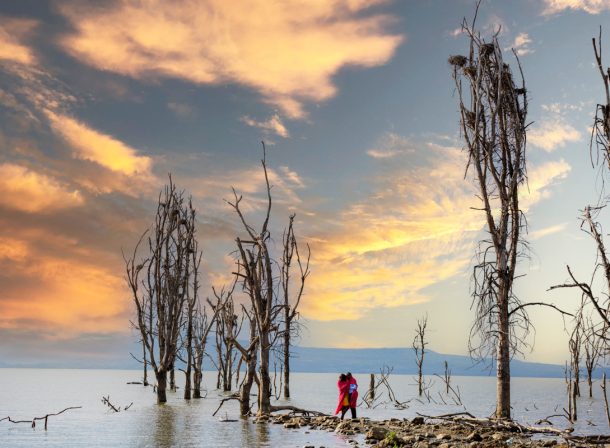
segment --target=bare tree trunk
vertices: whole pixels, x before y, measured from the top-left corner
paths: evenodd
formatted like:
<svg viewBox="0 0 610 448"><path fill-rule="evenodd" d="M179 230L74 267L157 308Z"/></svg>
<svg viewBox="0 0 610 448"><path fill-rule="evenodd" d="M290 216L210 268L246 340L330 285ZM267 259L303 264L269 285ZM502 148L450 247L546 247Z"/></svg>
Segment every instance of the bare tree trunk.
<svg viewBox="0 0 610 448"><path fill-rule="evenodd" d="M271 411L271 405L270 401L271 393L271 379L269 371L269 366L270 346L269 335L264 331L260 336L260 377L259 379L261 383L260 387L259 402L259 415L268 415Z"/></svg>
<svg viewBox="0 0 610 448"><path fill-rule="evenodd" d="M144 387L149 385L148 381L147 368L147 357L146 346L144 340L142 340L143 360L143 383Z"/></svg>
<svg viewBox="0 0 610 448"><path fill-rule="evenodd" d="M157 401L159 404L167 402L166 392L167 382L167 373L161 369L160 371L156 372L156 377L157 385L156 389L157 395Z"/></svg>
<svg viewBox="0 0 610 448"><path fill-rule="evenodd" d="M284 389L283 393L285 399L290 398L290 388L289 384L290 380L290 353L289 349L290 345L290 332L286 331L284 334L284 344L283 357L284 369L283 373L284 377Z"/></svg>
<svg viewBox="0 0 610 448"><path fill-rule="evenodd" d="M511 415L510 406L510 359L509 324L507 307L500 307L499 332L497 350L497 393L496 418L502 418L509 419Z"/></svg>
<svg viewBox="0 0 610 448"><path fill-rule="evenodd" d="M608 425L610 426L610 412L607 395L606 390L606 373L604 372L601 386L603 393L605 408L605 409L607 420Z"/></svg>
<svg viewBox="0 0 610 448"><path fill-rule="evenodd" d="M170 389L173 393L174 392L176 391L175 378L175 371L173 367L173 365L169 372L170 374Z"/></svg>

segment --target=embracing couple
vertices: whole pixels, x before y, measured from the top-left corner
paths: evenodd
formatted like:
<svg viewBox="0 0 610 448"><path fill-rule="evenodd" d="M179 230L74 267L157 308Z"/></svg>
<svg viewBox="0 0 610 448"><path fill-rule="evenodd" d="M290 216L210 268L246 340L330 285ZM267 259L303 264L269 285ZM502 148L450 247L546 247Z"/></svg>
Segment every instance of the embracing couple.
<svg viewBox="0 0 610 448"><path fill-rule="evenodd" d="M348 410L351 410L351 415L352 419L356 419L356 409L358 394L358 386L356 380L349 371L347 374L341 374L337 384L339 391L339 399L337 408L335 414L341 413L341 419L342 421Z"/></svg>

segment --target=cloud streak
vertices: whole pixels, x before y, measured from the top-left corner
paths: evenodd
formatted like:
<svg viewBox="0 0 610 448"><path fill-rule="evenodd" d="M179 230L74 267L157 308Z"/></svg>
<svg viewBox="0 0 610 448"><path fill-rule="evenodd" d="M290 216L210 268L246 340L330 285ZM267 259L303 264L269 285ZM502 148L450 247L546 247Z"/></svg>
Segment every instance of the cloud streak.
<svg viewBox="0 0 610 448"><path fill-rule="evenodd" d="M128 146L122 142L108 135L99 132L78 121L73 118L48 111L47 113L51 126L73 149L73 155L77 158L92 161L110 170L130 176L137 175L150 176L152 161L150 157L138 155L138 151Z"/></svg>

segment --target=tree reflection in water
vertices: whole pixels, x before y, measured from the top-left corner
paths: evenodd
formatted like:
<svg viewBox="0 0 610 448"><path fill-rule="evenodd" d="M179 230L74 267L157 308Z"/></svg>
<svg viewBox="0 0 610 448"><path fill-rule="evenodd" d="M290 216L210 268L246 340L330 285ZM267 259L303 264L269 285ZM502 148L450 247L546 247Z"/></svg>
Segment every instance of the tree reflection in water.
<svg viewBox="0 0 610 448"><path fill-rule="evenodd" d="M161 405L158 405L156 411L156 421L154 427L154 438L155 446L161 448L178 446L175 440L176 424L176 411L172 406L165 404Z"/></svg>

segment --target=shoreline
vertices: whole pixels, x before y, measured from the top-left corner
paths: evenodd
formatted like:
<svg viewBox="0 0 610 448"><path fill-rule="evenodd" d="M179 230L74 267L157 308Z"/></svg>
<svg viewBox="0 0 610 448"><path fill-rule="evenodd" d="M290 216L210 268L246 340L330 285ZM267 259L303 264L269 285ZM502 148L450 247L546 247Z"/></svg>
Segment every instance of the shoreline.
<svg viewBox="0 0 610 448"><path fill-rule="evenodd" d="M610 436L573 436L569 430L564 431L548 427L526 427L513 422L504 422L485 419L461 419L449 420L438 417L416 417L411 420L395 418L377 421L365 417L341 420L336 416L295 416L288 413L274 416L254 417L254 423L283 425L285 429L332 432L354 438L347 441L354 447L366 447L387 448L402 447L425 448L482 448L505 447L517 448L534 447L600 447L610 443ZM303 448L316 448L312 444Z"/></svg>

